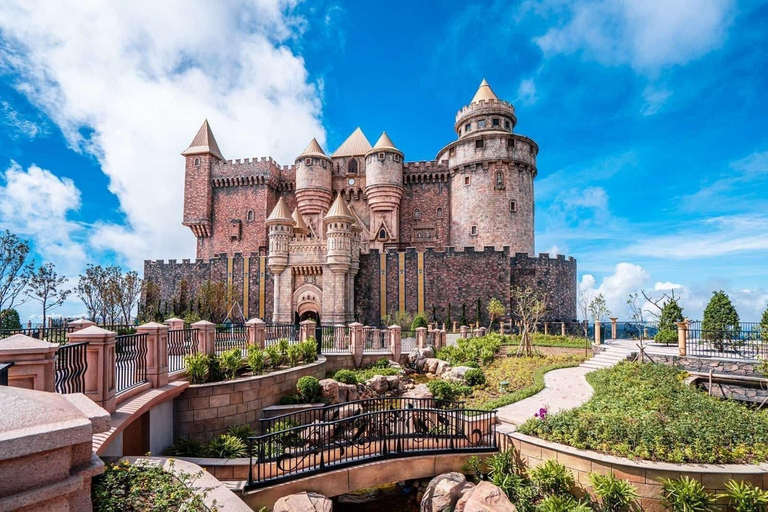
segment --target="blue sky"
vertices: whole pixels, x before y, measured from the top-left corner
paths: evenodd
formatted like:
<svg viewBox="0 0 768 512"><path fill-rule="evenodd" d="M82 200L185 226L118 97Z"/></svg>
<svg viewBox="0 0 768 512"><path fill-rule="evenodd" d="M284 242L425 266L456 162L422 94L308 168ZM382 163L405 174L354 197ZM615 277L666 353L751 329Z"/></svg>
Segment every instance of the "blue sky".
<svg viewBox="0 0 768 512"><path fill-rule="evenodd" d="M181 222L183 161L179 154L187 146L204 118L208 118L227 159L269 155L288 165L313 136L333 151L358 124L372 141L385 129L409 160L430 160L452 138L454 113L470 100L482 77L487 78L497 95L516 104L518 131L539 142L536 219L537 250L570 254L579 260L580 284L591 293L604 292L614 313L626 317L626 295L641 288L657 294L674 286L691 318L699 318L712 289L728 290L745 320L755 320L768 303L768 128L767 3L714 0L459 2L336 2L235 1L226 3L176 0L167 2L93 3L3 2L0 18L0 225L31 239L39 261L52 261L73 279L88 262L115 263L141 270L143 260L194 257L194 238ZM74 298L60 310L66 314L83 311ZM35 313L34 305L23 306L23 317Z"/></svg>

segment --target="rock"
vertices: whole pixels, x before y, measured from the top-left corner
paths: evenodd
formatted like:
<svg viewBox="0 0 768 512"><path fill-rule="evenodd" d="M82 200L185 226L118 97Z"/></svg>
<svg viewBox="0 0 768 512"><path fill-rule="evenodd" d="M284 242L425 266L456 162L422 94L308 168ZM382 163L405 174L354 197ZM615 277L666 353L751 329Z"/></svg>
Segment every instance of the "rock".
<svg viewBox="0 0 768 512"><path fill-rule="evenodd" d="M324 496L313 492L300 492L302 493L293 494L280 498L273 506L273 512L332 512L332 504L331 500Z"/></svg>
<svg viewBox="0 0 768 512"><path fill-rule="evenodd" d="M393 391L398 390L400 385L400 378L397 374L393 376L387 376L386 378L388 389L388 390Z"/></svg>
<svg viewBox="0 0 768 512"><path fill-rule="evenodd" d="M338 383L339 395L338 403L343 403L358 400L359 396L356 385L350 384Z"/></svg>
<svg viewBox="0 0 768 512"><path fill-rule="evenodd" d="M436 376L441 376L447 373L451 370L451 367L449 363L445 361L441 360L439 360L439 362L435 371Z"/></svg>
<svg viewBox="0 0 768 512"><path fill-rule="evenodd" d="M299 437L307 443L315 446L323 444L332 437L332 428L329 426L323 426L319 420L317 420L299 432Z"/></svg>
<svg viewBox="0 0 768 512"><path fill-rule="evenodd" d="M458 366L449 369L444 376L445 379L456 382L464 382L465 379L464 376L467 371L473 368L466 366Z"/></svg>
<svg viewBox="0 0 768 512"><path fill-rule="evenodd" d="M454 512L516 512L516 507L510 501L502 490L498 487L486 481L481 481L478 485L470 489L457 501Z"/></svg>
<svg viewBox="0 0 768 512"><path fill-rule="evenodd" d="M465 491L473 485L467 482L465 476L458 472L452 472L439 475L433 478L427 486L421 501L420 512L440 512L452 510Z"/></svg>
<svg viewBox="0 0 768 512"><path fill-rule="evenodd" d="M403 394L403 398L433 398L434 396L429 390L426 384L418 384L411 390Z"/></svg>
<svg viewBox="0 0 768 512"><path fill-rule="evenodd" d="M345 419L354 416L362 414L362 409L359 404L354 404L352 405L347 405L343 406L338 409L338 415L335 419Z"/></svg>
<svg viewBox="0 0 768 512"><path fill-rule="evenodd" d="M422 355L426 358L434 358L435 356L435 351L433 347L432 346L428 346L421 349L420 348Z"/></svg>
<svg viewBox="0 0 768 512"><path fill-rule="evenodd" d="M332 404L340 403L340 401L347 401L345 400L340 400L340 387L339 389L340 383L333 379L324 379L319 381L319 383L321 386L321 391L323 398L326 398Z"/></svg>
<svg viewBox="0 0 768 512"><path fill-rule="evenodd" d="M381 375L375 375L366 381L365 384L368 388L372 389L375 393L380 394L385 393L389 388L388 382L386 377Z"/></svg>

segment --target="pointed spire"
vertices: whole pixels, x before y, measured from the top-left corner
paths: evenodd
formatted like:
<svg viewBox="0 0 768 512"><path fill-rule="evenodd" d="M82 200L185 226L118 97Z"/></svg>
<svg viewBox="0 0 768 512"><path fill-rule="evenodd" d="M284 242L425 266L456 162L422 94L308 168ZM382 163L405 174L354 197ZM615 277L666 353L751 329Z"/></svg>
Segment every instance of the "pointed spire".
<svg viewBox="0 0 768 512"><path fill-rule="evenodd" d="M299 234L309 234L309 229L304 220L301 214L297 208L293 211L292 218L295 222L294 233Z"/></svg>
<svg viewBox="0 0 768 512"><path fill-rule="evenodd" d="M266 220L267 224L287 224L292 225L294 222L291 213L286 204L282 196L281 196L273 210L269 216Z"/></svg>
<svg viewBox="0 0 768 512"><path fill-rule="evenodd" d="M367 138L358 126L331 156L334 157L359 156L364 155L371 149L371 145Z"/></svg>
<svg viewBox="0 0 768 512"><path fill-rule="evenodd" d="M346 218L351 222L354 218L351 213L344 199L341 194L338 194L336 199L327 213L324 218L324 220L329 220L336 217Z"/></svg>
<svg viewBox="0 0 768 512"><path fill-rule="evenodd" d="M498 98L493 91L484 77L480 85L471 102L471 103L475 103L484 100L498 100Z"/></svg>
<svg viewBox="0 0 768 512"><path fill-rule="evenodd" d="M372 149L397 149L396 147L388 136L385 130Z"/></svg>
<svg viewBox="0 0 768 512"><path fill-rule="evenodd" d="M207 119L206 118L190 145L185 151L181 153L183 156L187 156L199 154L210 154L223 161L224 159L213 134Z"/></svg>
<svg viewBox="0 0 768 512"><path fill-rule="evenodd" d="M305 157L312 156L317 156L327 158L327 156L324 152L319 144L315 138L313 138L305 149L297 158L297 160Z"/></svg>

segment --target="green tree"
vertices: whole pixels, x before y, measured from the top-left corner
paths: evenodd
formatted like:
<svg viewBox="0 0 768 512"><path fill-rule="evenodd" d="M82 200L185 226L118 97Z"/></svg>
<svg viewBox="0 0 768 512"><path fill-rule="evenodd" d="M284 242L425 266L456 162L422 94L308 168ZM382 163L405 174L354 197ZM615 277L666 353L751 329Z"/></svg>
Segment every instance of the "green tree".
<svg viewBox="0 0 768 512"><path fill-rule="evenodd" d="M768 308L767 306L763 313L761 318L760 325L761 336L764 341L768 339Z"/></svg>
<svg viewBox="0 0 768 512"><path fill-rule="evenodd" d="M6 330L10 330L21 329L21 325L19 315L15 309L11 308L0 311L0 329Z"/></svg>
<svg viewBox="0 0 768 512"><path fill-rule="evenodd" d="M548 308L548 297L529 287L512 287L511 292L511 311L512 315L519 323L521 327L521 335L520 344L517 351L518 354L522 353L529 357L533 354L532 335L535 332L537 324L545 314Z"/></svg>
<svg viewBox="0 0 768 512"><path fill-rule="evenodd" d="M46 318L48 312L60 306L70 294L72 290L62 288L69 281L66 277L58 275L52 263L46 263L33 272L29 281L29 287L26 291L27 295L32 299L41 303L42 309L42 326L46 327Z"/></svg>
<svg viewBox="0 0 768 512"><path fill-rule="evenodd" d="M740 321L739 316L729 297L723 290L715 291L704 311L702 326L702 337L713 344L719 351L723 351L725 347L726 342L738 337L740 329Z"/></svg>
<svg viewBox="0 0 768 512"><path fill-rule="evenodd" d="M467 325L466 308L466 304L462 304L462 312L461 314L459 324L460 322L460 326L465 326Z"/></svg>
<svg viewBox="0 0 768 512"><path fill-rule="evenodd" d="M654 338L656 342L667 343L675 343L678 339L678 329L676 323L684 321L683 310L678 303L677 299L671 298L664 303L662 307L659 319L659 330Z"/></svg>
<svg viewBox="0 0 768 512"><path fill-rule="evenodd" d="M590 315L595 322L600 321L611 314L611 312L607 305L606 301L602 293L599 293L595 298L591 300L588 307Z"/></svg>
<svg viewBox="0 0 768 512"><path fill-rule="evenodd" d="M477 299L476 312L476 328L479 328L481 319L482 303L480 298Z"/></svg>
<svg viewBox="0 0 768 512"><path fill-rule="evenodd" d="M20 239L14 234L6 230L4 233L0 234L0 309L13 309L17 298L26 287L34 268L34 261L29 261L30 249L28 242Z"/></svg>
<svg viewBox="0 0 768 512"><path fill-rule="evenodd" d="M451 303L448 303L447 310L446 323L447 329L450 329L452 324L451 313Z"/></svg>
<svg viewBox="0 0 768 512"><path fill-rule="evenodd" d="M492 327L494 320L500 317L505 314L506 310L502 302L494 297L490 301L487 307L490 319L489 326L488 330L490 331Z"/></svg>

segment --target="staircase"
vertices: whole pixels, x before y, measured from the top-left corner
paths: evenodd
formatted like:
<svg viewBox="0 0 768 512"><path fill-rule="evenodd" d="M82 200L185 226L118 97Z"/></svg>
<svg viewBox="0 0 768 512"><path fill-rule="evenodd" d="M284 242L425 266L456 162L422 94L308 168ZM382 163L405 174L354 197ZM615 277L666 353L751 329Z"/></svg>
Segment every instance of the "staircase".
<svg viewBox="0 0 768 512"><path fill-rule="evenodd" d="M605 345L605 350L604 350L585 362L581 363L580 367L587 368L592 370L609 368L620 362L629 358L637 352L618 346Z"/></svg>

